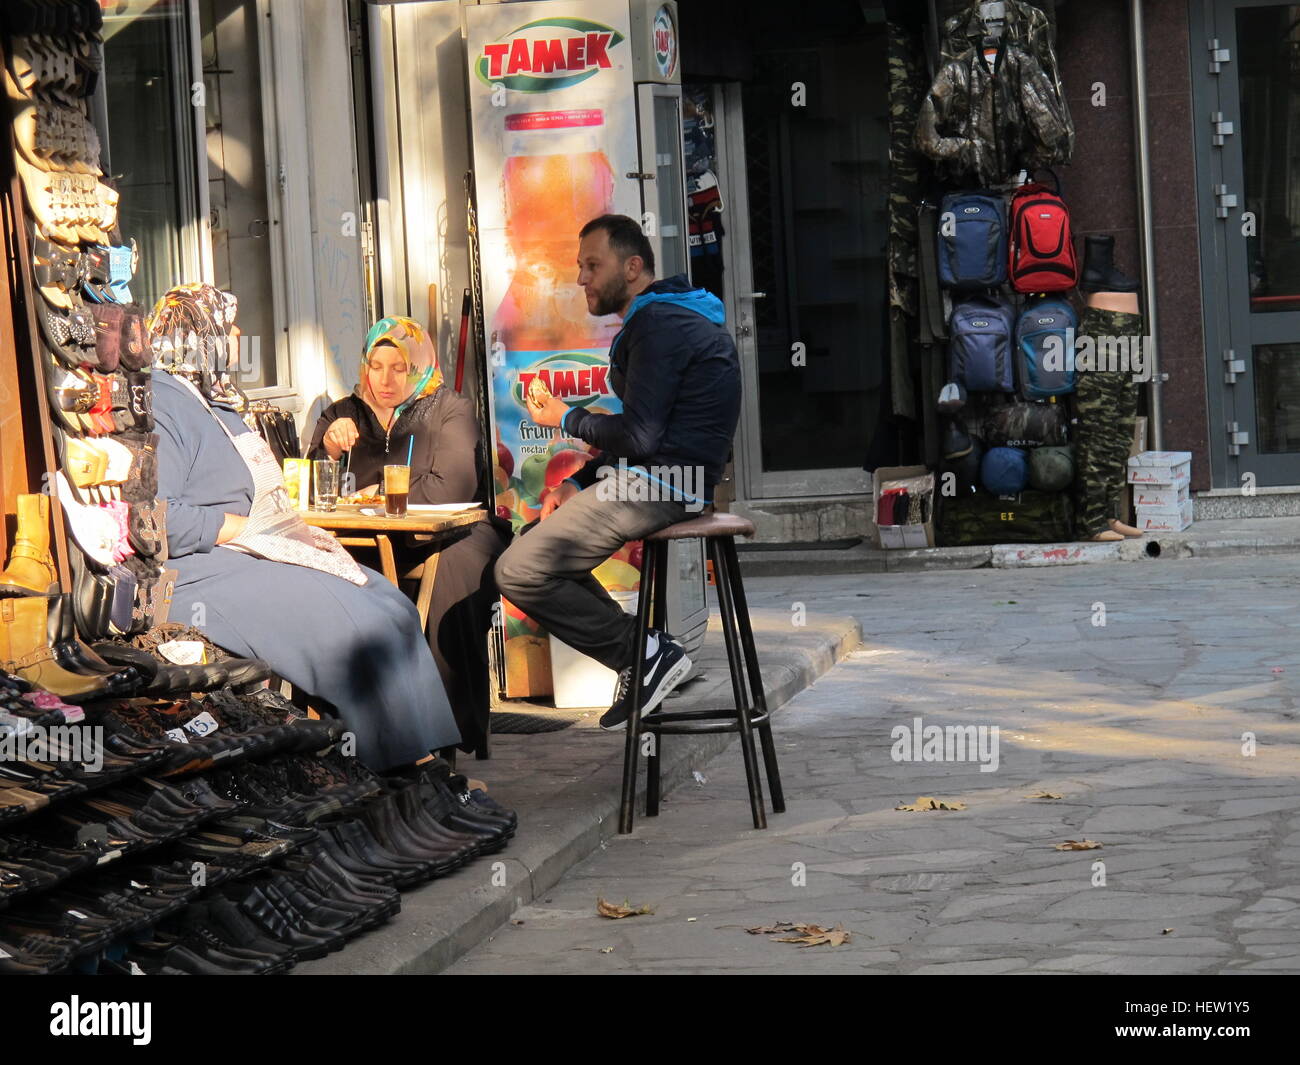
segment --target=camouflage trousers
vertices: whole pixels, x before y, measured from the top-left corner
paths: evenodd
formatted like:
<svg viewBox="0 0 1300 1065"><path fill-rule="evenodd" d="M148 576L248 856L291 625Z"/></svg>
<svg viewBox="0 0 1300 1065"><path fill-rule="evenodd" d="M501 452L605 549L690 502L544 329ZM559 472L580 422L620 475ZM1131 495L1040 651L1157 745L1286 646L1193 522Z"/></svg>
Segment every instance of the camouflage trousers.
<svg viewBox="0 0 1300 1065"><path fill-rule="evenodd" d="M1131 445L1138 403L1138 389L1130 368L1102 369L1092 368L1077 373L1075 398L1078 418L1075 435L1076 503L1076 537L1086 540L1109 528L1108 519L1119 517L1118 500L1126 482L1127 461ZM1083 313L1078 330L1078 336L1105 337L1138 337L1142 335L1142 316L1088 307Z"/></svg>

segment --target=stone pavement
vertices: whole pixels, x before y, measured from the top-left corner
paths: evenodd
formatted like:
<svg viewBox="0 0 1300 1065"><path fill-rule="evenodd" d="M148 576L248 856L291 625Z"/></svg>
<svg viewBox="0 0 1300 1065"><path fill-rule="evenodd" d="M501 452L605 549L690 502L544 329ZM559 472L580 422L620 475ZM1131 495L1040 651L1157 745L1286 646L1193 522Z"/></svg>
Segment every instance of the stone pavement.
<svg viewBox="0 0 1300 1065"><path fill-rule="evenodd" d="M1300 971L1300 737L1295 700L1300 667L1300 556L1275 555L1120 566L747 580L751 600L779 613L802 603L820 615L852 614L863 626L864 644L778 713L775 725L789 807L765 833L750 829L738 751L729 748L666 798L658 819L639 818L634 836L614 838L447 971L453 973L743 972L748 973L1272 973ZM997 770L983 773L977 761L894 761L892 729L920 717L925 725L999 727ZM744 931L779 921L840 925L854 934L850 945L803 948ZM655 914L614 921L595 916L596 898L652 907ZM960 801L966 810L905 812L894 809L923 795ZM1087 838L1102 848L1059 852L1056 843Z"/></svg>
<svg viewBox="0 0 1300 1065"><path fill-rule="evenodd" d="M460 770L488 781L492 796L519 812L519 832L502 853L482 858L444 878L402 895L402 911L392 921L352 942L343 951L298 966L294 972L306 974L405 974L437 972L508 920L510 913L552 887L572 866L596 850L616 830L625 733L607 733L598 728L599 711L541 711L533 704L511 703L508 709L561 718L573 724L561 731L523 735L493 735L490 760L461 759ZM789 609L766 610L754 603L751 612L768 705L783 705L860 642L861 631L850 616L809 615L802 626L792 627ZM716 615L696 663L698 678L689 680L671 700L673 710L730 705L730 681ZM664 741L661 763L665 788L692 777L693 771L726 746L727 736L672 737Z"/></svg>

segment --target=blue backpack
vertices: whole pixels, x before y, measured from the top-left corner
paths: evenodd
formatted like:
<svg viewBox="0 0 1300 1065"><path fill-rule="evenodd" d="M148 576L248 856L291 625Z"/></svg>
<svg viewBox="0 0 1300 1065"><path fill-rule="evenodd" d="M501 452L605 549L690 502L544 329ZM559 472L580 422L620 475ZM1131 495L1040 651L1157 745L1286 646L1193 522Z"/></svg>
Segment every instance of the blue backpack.
<svg viewBox="0 0 1300 1065"><path fill-rule="evenodd" d="M1026 307L1019 319L1016 331L1016 361L1018 382L1021 395L1028 400L1040 400L1075 392L1075 354L1074 343L1078 320L1072 305L1061 299L1043 299Z"/></svg>
<svg viewBox="0 0 1300 1065"><path fill-rule="evenodd" d="M1007 280L1008 254L1008 236L1005 206L1001 196L989 193L969 192L946 195L942 200L937 255L940 284L947 288L966 291L996 287Z"/></svg>
<svg viewBox="0 0 1300 1065"><path fill-rule="evenodd" d="M954 306L950 322L949 357L949 380L963 384L969 392L1015 392L1013 363L1015 338L1015 311L1003 298L972 298Z"/></svg>

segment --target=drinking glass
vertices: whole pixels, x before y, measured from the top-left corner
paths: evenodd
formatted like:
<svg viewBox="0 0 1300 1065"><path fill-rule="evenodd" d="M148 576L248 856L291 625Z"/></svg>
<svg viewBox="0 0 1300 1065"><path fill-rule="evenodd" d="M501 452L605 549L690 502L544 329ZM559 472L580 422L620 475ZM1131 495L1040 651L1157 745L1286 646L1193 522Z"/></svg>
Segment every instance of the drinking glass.
<svg viewBox="0 0 1300 1065"><path fill-rule="evenodd" d="M313 462L313 477L316 509L326 512L335 511L339 494L340 476L340 461L326 459Z"/></svg>
<svg viewBox="0 0 1300 1065"><path fill-rule="evenodd" d="M407 512L407 502L409 491L410 467L406 465L385 465L384 473L385 514L389 517L404 517Z"/></svg>

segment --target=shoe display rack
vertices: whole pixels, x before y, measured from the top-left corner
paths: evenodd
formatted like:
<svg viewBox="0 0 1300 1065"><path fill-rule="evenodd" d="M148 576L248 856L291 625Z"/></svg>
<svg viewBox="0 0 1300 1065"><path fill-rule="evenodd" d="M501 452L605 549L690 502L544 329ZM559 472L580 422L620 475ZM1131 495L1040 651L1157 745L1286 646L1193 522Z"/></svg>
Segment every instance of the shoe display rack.
<svg viewBox="0 0 1300 1065"><path fill-rule="evenodd" d="M401 778L382 779L350 756L348 738L336 721L315 719L265 686L272 671L262 662L236 659L207 643L200 664L178 666L162 653L179 626L167 624L166 503L159 500L145 313L130 294L138 256L117 225L117 193L102 172L88 101L100 76L100 8L96 0L7 0L0 10L5 87L10 106L13 159L24 197L15 250L26 259L33 353L45 391L41 427L27 427L59 464L46 475L48 491L17 496L16 535L0 583L0 973L273 974L336 949L399 912L401 892L506 846L517 820L438 759ZM70 572L61 573L49 540L56 505L69 532Z"/></svg>

